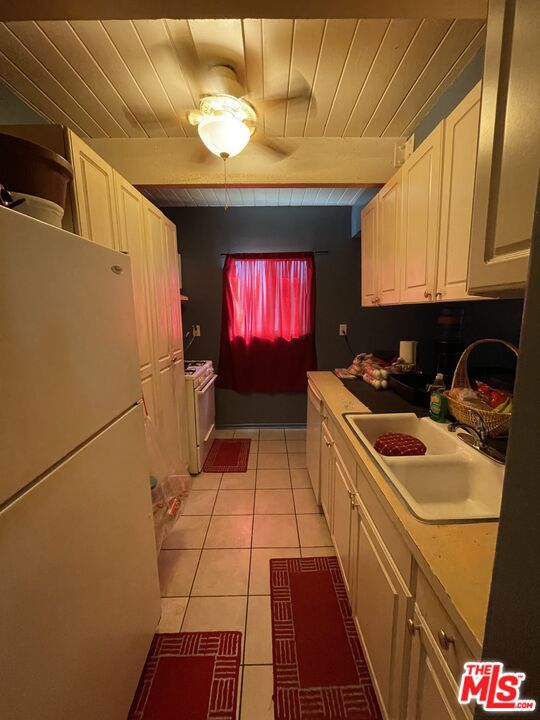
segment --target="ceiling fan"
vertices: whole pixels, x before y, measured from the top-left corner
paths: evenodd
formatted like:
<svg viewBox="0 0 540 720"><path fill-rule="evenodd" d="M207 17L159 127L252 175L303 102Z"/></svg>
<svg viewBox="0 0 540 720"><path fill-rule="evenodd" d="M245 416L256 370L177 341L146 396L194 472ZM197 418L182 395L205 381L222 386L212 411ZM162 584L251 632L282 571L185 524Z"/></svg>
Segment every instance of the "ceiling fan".
<svg viewBox="0 0 540 720"><path fill-rule="evenodd" d="M289 83L289 93L283 97L274 97L250 101L233 66L226 64L217 64L210 67L206 76L200 83L202 90L200 97L199 108L187 112L188 121L197 128L200 139L211 153L225 160L242 152L251 140L281 158L290 155L294 150L284 148L265 137L258 124L259 120L256 106L263 108L274 107L285 104L293 105L301 102L314 104L309 87L302 76L296 74Z"/></svg>

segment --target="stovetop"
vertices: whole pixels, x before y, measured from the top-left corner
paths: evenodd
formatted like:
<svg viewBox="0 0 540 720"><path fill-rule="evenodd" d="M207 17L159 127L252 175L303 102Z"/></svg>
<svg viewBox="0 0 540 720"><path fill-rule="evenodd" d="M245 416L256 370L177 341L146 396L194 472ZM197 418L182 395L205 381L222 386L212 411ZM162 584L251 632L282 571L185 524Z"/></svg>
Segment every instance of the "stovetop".
<svg viewBox="0 0 540 720"><path fill-rule="evenodd" d="M211 360L184 360L184 374L187 376L194 376L209 370L212 371L213 364Z"/></svg>

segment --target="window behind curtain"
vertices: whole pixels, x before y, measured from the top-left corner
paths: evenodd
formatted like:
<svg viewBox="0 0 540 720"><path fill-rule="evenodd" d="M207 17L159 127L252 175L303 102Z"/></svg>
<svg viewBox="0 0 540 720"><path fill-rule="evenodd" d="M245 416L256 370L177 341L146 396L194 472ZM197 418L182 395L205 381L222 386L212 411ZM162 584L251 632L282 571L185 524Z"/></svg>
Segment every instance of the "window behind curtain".
<svg viewBox="0 0 540 720"><path fill-rule="evenodd" d="M218 386L246 392L302 392L307 386L306 372L316 367L314 332L315 310L315 273L312 253L248 254L227 256L223 273L222 331Z"/></svg>

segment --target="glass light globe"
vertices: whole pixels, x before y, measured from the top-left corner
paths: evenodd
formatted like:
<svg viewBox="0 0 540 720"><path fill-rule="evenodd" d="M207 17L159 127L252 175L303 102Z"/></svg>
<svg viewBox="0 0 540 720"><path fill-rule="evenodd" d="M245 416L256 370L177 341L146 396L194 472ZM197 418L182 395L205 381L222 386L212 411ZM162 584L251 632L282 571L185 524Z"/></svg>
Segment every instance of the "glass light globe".
<svg viewBox="0 0 540 720"><path fill-rule="evenodd" d="M214 154L221 157L232 157L238 154L245 148L249 141L251 134L249 128L240 120L229 114L225 113L218 115L211 115L203 118L198 125L198 132L201 139L208 149Z"/></svg>

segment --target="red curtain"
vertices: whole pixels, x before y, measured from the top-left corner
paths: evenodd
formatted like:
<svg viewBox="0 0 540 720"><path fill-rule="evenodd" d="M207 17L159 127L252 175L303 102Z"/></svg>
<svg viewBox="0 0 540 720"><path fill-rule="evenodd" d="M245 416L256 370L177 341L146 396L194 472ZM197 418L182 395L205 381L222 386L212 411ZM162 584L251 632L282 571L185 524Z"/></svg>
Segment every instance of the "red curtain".
<svg viewBox="0 0 540 720"><path fill-rule="evenodd" d="M317 368L314 333L315 315L315 273L313 253L229 254L226 259L223 274L222 326L218 386L244 392L301 392L307 389L307 371Z"/></svg>

